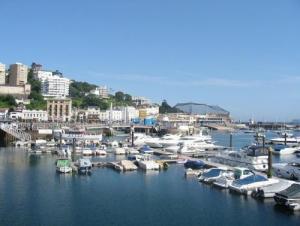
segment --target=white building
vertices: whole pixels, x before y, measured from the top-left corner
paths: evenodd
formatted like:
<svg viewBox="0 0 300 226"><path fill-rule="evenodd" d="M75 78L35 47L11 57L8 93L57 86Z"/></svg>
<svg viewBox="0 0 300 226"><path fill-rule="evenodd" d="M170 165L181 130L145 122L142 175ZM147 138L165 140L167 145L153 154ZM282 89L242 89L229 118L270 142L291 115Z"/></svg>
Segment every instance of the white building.
<svg viewBox="0 0 300 226"><path fill-rule="evenodd" d="M5 64L0 63L0 85L5 85L6 81L6 75Z"/></svg>
<svg viewBox="0 0 300 226"><path fill-rule="evenodd" d="M50 71L35 71L34 73L34 77L40 81L41 81L42 91L42 95L48 97L67 97L69 94L69 90L70 80L61 76L54 74Z"/></svg>
<svg viewBox="0 0 300 226"><path fill-rule="evenodd" d="M134 119L139 117L139 110L134 107L129 106L122 108L122 115L123 113L122 119L125 123L129 123Z"/></svg>
<svg viewBox="0 0 300 226"><path fill-rule="evenodd" d="M150 105L151 103L152 102L148 99L144 97L140 96L133 96L132 99L133 103L137 106L146 105Z"/></svg>
<svg viewBox="0 0 300 226"><path fill-rule="evenodd" d="M90 91L90 93L100 97L100 98L104 98L102 99L108 98L109 92L107 86L101 86L97 87L94 89Z"/></svg>
<svg viewBox="0 0 300 226"><path fill-rule="evenodd" d="M48 121L48 116L47 111L37 110L23 110L20 115L19 117L23 120L28 121L26 120L31 121L39 121L37 122L44 121L44 122Z"/></svg>

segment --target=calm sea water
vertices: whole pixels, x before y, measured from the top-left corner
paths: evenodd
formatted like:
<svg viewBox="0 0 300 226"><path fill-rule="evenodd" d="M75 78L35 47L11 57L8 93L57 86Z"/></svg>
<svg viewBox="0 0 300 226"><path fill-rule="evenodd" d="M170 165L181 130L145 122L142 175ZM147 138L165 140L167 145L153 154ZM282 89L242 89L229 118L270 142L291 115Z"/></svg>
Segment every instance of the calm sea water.
<svg viewBox="0 0 300 226"><path fill-rule="evenodd" d="M287 212L275 206L273 200L263 202L233 194L225 190L221 190L200 183L195 179L184 177L184 168L179 165L171 165L167 171L145 173L141 171L134 172L118 173L110 169L94 169L91 176L67 175L60 175L55 172L55 156L49 155L30 155L24 151L11 149L0 149L0 225L28 225L32 226L39 225L143 225L229 225L275 225L300 225L300 214ZM215 138L220 142L229 140L227 134L215 134ZM244 143L236 138L247 139L242 135L236 135L235 140L236 145L249 142L250 137Z"/></svg>

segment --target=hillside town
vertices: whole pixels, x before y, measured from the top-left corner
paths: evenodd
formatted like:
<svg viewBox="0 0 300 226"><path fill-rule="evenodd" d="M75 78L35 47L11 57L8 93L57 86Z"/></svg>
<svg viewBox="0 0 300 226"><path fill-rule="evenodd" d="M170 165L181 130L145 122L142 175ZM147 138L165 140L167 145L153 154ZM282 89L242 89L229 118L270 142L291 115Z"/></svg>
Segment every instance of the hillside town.
<svg viewBox="0 0 300 226"><path fill-rule="evenodd" d="M71 79L58 70L45 70L41 64L33 63L29 66L21 63L15 63L7 66L4 64L0 64L0 119L24 122L72 122L109 124L116 123L153 125L159 122L167 127L192 124L216 124L225 126L231 122L230 113L220 107L194 103L182 103L172 107L165 101L160 105L143 96L132 96L121 91L111 93L111 89L106 85L94 85L83 82L78 82Z"/></svg>

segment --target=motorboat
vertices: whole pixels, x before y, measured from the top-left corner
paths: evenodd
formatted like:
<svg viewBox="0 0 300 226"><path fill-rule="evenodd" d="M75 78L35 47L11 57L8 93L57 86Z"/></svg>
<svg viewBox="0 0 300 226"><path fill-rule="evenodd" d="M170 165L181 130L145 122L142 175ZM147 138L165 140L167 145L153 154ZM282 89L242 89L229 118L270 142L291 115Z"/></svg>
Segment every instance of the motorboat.
<svg viewBox="0 0 300 226"><path fill-rule="evenodd" d="M191 159L187 160L184 164L184 165L186 168L197 169L203 169L205 166L206 165L203 161L199 160L192 160Z"/></svg>
<svg viewBox="0 0 300 226"><path fill-rule="evenodd" d="M206 170L198 177L199 181L207 183L212 183L218 179L219 178L223 176L232 176L232 178L234 174L233 171L229 170L226 168L212 168L207 170Z"/></svg>
<svg viewBox="0 0 300 226"><path fill-rule="evenodd" d="M274 138L270 139L271 143L273 144L277 144L294 145L298 145L296 144L300 143L300 137L296 137L292 134L284 133L282 134L281 135L281 136Z"/></svg>
<svg viewBox="0 0 300 226"><path fill-rule="evenodd" d="M105 150L98 148L93 148L92 151L94 155L107 155L107 154L106 150Z"/></svg>
<svg viewBox="0 0 300 226"><path fill-rule="evenodd" d="M139 153L146 154L152 154L155 152L147 145L142 146L139 150L141 152Z"/></svg>
<svg viewBox="0 0 300 226"><path fill-rule="evenodd" d="M72 169L71 164L69 159L65 158L59 158L61 159L57 159L56 164L56 168L57 172L62 173L68 173L72 172Z"/></svg>
<svg viewBox="0 0 300 226"><path fill-rule="evenodd" d="M277 179L269 179L263 176L258 174L253 174L255 175L252 175L242 179L238 179L234 181L233 181L231 185L229 185L229 189L238 193L248 195L252 193L255 190L259 188L271 185L279 182L279 180Z"/></svg>
<svg viewBox="0 0 300 226"><path fill-rule="evenodd" d="M215 156L214 160L220 163L231 166L235 167L237 166L244 167L248 168L252 170L262 171L266 171L268 168L268 148L263 148L262 146L256 145L253 145L245 147L238 151L224 151Z"/></svg>
<svg viewBox="0 0 300 226"><path fill-rule="evenodd" d="M149 140L154 139L156 138L152 138L152 137L142 133L134 133L134 145L139 146L146 144L146 140ZM131 143L132 143L132 138L131 135L128 141Z"/></svg>
<svg viewBox="0 0 300 226"><path fill-rule="evenodd" d="M151 155L149 154L145 154L140 156L142 157L138 160L137 161L138 165L141 169L148 170L159 170L160 167L158 163L153 160L152 159Z"/></svg>
<svg viewBox="0 0 300 226"><path fill-rule="evenodd" d="M86 173L90 172L92 168L92 164L90 160L91 159L85 158L81 158L77 161L78 171L81 173Z"/></svg>
<svg viewBox="0 0 300 226"><path fill-rule="evenodd" d="M294 162L285 163L281 163L273 164L272 168L273 168L274 173L278 176L288 179L295 180L300 180L300 162L298 162L294 161Z"/></svg>
<svg viewBox="0 0 300 226"><path fill-rule="evenodd" d="M91 148L83 148L82 151L82 155L89 156L93 155L93 152Z"/></svg>
<svg viewBox="0 0 300 226"><path fill-rule="evenodd" d="M222 175L222 176L217 178L213 183L215 186L223 188L228 188L233 182L234 181L238 179L242 179L252 175L254 175L254 173L250 170L247 168L239 167L235 167L233 171L233 174L228 174Z"/></svg>
<svg viewBox="0 0 300 226"><path fill-rule="evenodd" d="M117 147L113 149L113 153L116 155L125 155L126 153L126 152L125 148Z"/></svg>
<svg viewBox="0 0 300 226"><path fill-rule="evenodd" d="M280 155L294 154L295 152L300 151L300 146L298 145L293 146L281 144L276 144L271 150L273 154Z"/></svg>
<svg viewBox="0 0 300 226"><path fill-rule="evenodd" d="M253 197L258 198L263 198L261 199L268 198L272 198L276 195L275 194L286 189L291 186L294 182L286 180L280 180L279 182L272 185L260 188L259 188L255 191L252 194Z"/></svg>
<svg viewBox="0 0 300 226"><path fill-rule="evenodd" d="M112 148L118 148L119 146L119 145L118 141L112 141L110 144Z"/></svg>
<svg viewBox="0 0 300 226"><path fill-rule="evenodd" d="M291 186L284 190L275 194L274 198L275 202L279 205L284 206L293 211L300 210L300 184L296 183L294 184L291 185Z"/></svg>
<svg viewBox="0 0 300 226"><path fill-rule="evenodd" d="M125 150L126 150L126 154L130 155L139 154L140 153L136 148L132 147L126 147Z"/></svg>

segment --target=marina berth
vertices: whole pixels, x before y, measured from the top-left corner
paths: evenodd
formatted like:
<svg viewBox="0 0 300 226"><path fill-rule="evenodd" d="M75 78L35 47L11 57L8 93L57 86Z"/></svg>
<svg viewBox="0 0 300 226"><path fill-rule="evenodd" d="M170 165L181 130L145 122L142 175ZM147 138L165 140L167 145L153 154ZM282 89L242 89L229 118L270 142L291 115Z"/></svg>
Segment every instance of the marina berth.
<svg viewBox="0 0 300 226"><path fill-rule="evenodd" d="M274 172L277 176L282 177L287 179L296 180L300 180L300 162L298 161L293 161L295 162L283 163L277 163L272 165L272 168Z"/></svg>
<svg viewBox="0 0 300 226"><path fill-rule="evenodd" d="M263 187L271 185L279 182L279 180L277 179L269 179L261 175L255 174L242 179L238 179L234 181L233 182L230 186L229 184L229 189L238 193L248 195L250 194L257 189Z"/></svg>
<svg viewBox="0 0 300 226"><path fill-rule="evenodd" d="M160 169L160 165L156 162L153 160L152 159L151 155L149 154L143 154L145 155L141 155L141 158L137 160L137 163L140 168L146 170L158 170Z"/></svg>
<svg viewBox="0 0 300 226"><path fill-rule="evenodd" d="M300 209L300 184L296 183L294 184L291 185L291 186L284 190L275 194L274 199L277 204L283 206L287 207L290 210L295 211L299 211Z"/></svg>
<svg viewBox="0 0 300 226"><path fill-rule="evenodd" d="M71 173L72 171L72 169L71 164L69 159L63 158L59 158L61 159L57 159L56 164L56 168L57 172L62 173Z"/></svg>
<svg viewBox="0 0 300 226"><path fill-rule="evenodd" d="M92 164L90 159L86 158L81 158L77 161L76 165L78 166L78 171L81 173L86 173L90 172L92 168Z"/></svg>
<svg viewBox="0 0 300 226"><path fill-rule="evenodd" d="M294 182L286 180L280 180L279 182L272 185L260 188L259 188L255 191L252 194L253 197L258 198L263 198L261 199L268 198L272 198L276 195L275 194L284 190L291 186Z"/></svg>
<svg viewBox="0 0 300 226"><path fill-rule="evenodd" d="M252 175L254 175L254 173L250 170L248 168L236 167L233 170L233 174L228 174L222 175L222 176L217 178L212 184L218 187L224 188L228 188L233 182L234 181L238 179L242 179Z"/></svg>

